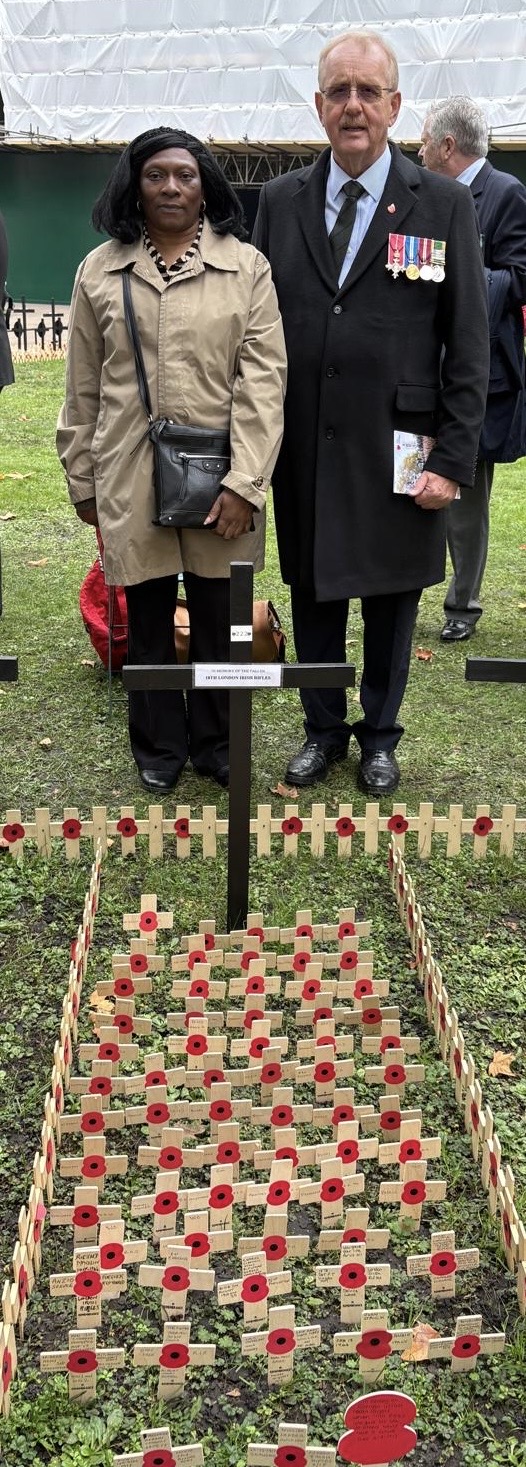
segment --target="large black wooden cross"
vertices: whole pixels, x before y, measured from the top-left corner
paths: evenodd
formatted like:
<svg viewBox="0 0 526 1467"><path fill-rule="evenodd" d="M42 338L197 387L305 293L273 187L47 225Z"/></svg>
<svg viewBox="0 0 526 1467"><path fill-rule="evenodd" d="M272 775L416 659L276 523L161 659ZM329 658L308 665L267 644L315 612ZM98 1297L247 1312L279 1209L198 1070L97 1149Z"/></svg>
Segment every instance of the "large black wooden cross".
<svg viewBox="0 0 526 1467"><path fill-rule="evenodd" d="M18 675L18 660L16 656L0 656L0 682L12 682L17 681Z"/></svg>
<svg viewBox="0 0 526 1467"><path fill-rule="evenodd" d="M242 927L246 921L249 899L252 691L268 688L335 687L355 686L355 667L348 664L308 664L252 663L252 646L253 568L251 564L234 562L231 567L230 594L230 662L226 664L209 664L126 666L123 670L123 685L128 690L149 690L208 688L228 690L230 694L228 862L227 931Z"/></svg>
<svg viewBox="0 0 526 1467"><path fill-rule="evenodd" d="M526 683L526 659L488 658L466 658L465 679L469 681L477 681L506 683Z"/></svg>

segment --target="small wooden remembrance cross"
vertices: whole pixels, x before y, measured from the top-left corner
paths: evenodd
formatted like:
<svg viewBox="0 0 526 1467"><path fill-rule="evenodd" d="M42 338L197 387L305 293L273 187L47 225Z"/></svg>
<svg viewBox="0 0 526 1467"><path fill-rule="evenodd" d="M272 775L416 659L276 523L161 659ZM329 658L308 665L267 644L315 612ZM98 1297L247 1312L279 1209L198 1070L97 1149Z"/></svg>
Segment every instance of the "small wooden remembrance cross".
<svg viewBox="0 0 526 1467"><path fill-rule="evenodd" d="M169 1427L160 1427L141 1432L141 1451L113 1457L113 1467L203 1467L204 1462L203 1449L200 1443L189 1445L173 1447Z"/></svg>
<svg viewBox="0 0 526 1467"><path fill-rule="evenodd" d="M308 1446L308 1429L307 1425L283 1422L279 1424L277 1444L250 1443L247 1447L247 1467L287 1467L336 1467L336 1448Z"/></svg>
<svg viewBox="0 0 526 1467"><path fill-rule="evenodd" d="M231 565L230 592L230 662L226 664L161 665L147 666L130 665L123 669L123 684L126 690L151 690L209 688L228 690L230 707L229 759L230 774L229 795L228 848L227 931L244 926L247 918L249 882L252 690L274 687L296 688L305 687L354 687L356 668L347 664L302 664L256 663L250 667L252 652L253 565L234 561Z"/></svg>

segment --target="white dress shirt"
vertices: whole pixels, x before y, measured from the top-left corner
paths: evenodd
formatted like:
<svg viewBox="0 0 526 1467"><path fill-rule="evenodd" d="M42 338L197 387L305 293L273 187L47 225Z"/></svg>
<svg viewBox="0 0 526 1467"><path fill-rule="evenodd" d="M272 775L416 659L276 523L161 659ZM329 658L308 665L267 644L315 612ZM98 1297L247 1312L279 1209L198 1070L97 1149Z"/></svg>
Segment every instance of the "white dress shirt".
<svg viewBox="0 0 526 1467"><path fill-rule="evenodd" d="M366 191L358 200L355 220L346 254L343 261L338 282L339 287L347 275L355 258L373 217L384 189L391 164L391 153L387 144L384 153L356 179ZM350 176L342 169L331 153L331 159L326 188L325 219L328 235L331 233L345 199L343 188Z"/></svg>

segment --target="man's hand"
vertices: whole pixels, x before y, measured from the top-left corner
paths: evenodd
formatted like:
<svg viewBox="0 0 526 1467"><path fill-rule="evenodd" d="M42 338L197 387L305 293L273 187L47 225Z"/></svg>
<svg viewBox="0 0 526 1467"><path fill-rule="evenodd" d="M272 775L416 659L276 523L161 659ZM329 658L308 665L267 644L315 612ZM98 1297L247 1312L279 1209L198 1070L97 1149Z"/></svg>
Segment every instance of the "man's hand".
<svg viewBox="0 0 526 1467"><path fill-rule="evenodd" d="M99 525L95 498L90 498L84 501L77 502L74 507L78 517L85 523L95 527Z"/></svg>
<svg viewBox="0 0 526 1467"><path fill-rule="evenodd" d="M409 496L414 498L417 505L426 510L432 510L444 508L455 499L459 485L454 481L431 472L424 470L417 480L413 488L407 491Z"/></svg>
<svg viewBox="0 0 526 1467"><path fill-rule="evenodd" d="M204 523L212 528L215 533L226 539L235 539L251 530L254 507L241 496L229 489L224 488L220 493L212 506Z"/></svg>

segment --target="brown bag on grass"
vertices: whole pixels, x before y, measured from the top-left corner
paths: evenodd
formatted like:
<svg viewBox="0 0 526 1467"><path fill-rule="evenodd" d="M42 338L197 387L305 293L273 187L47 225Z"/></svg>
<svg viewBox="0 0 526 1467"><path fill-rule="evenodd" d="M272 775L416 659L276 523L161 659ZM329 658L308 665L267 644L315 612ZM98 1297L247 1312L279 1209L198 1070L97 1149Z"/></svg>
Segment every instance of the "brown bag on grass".
<svg viewBox="0 0 526 1467"><path fill-rule="evenodd" d="M253 658L254 662L273 661L285 662L286 639L277 611L271 601L263 599L253 602ZM185 600L181 597L177 602L175 616L175 640L177 659L178 663L187 663L189 654L189 641L190 633L188 608Z"/></svg>

